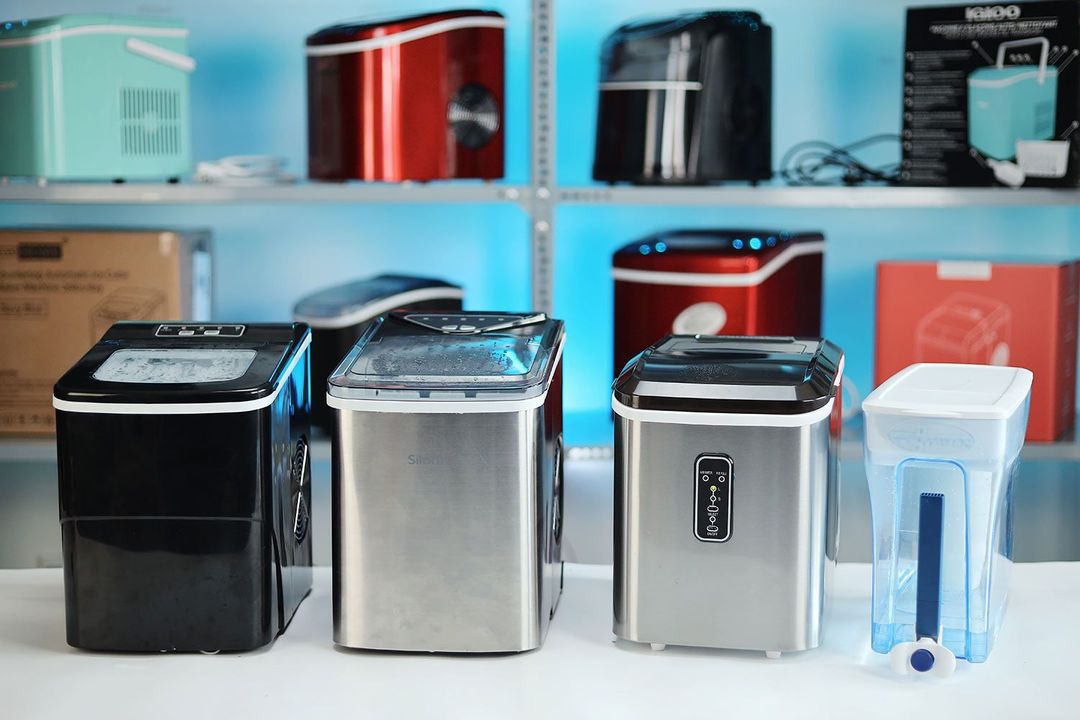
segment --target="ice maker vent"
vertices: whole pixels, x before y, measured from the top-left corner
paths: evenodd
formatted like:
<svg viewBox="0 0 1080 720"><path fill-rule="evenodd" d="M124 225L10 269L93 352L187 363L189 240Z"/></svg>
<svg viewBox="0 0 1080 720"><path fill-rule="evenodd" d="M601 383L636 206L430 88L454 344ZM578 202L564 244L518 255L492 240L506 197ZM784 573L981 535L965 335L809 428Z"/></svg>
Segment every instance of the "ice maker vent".
<svg viewBox="0 0 1080 720"><path fill-rule="evenodd" d="M121 88L121 151L124 156L149 157L175 156L181 154L181 104L179 91L159 88L129 88Z"/></svg>

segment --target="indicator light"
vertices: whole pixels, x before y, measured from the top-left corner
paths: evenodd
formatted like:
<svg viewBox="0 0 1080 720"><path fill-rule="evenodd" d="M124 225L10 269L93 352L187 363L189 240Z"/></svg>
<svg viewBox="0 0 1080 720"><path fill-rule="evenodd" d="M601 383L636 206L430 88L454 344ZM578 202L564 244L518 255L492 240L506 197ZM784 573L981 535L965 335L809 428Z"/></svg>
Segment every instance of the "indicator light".
<svg viewBox="0 0 1080 720"><path fill-rule="evenodd" d="M744 244L742 240L737 238L738 239L733 240L732 245L736 250L740 250L743 248Z"/></svg>
<svg viewBox="0 0 1080 720"><path fill-rule="evenodd" d="M760 250L762 246L762 242L760 238L755 237L751 238L749 242L751 249L756 250Z"/></svg>

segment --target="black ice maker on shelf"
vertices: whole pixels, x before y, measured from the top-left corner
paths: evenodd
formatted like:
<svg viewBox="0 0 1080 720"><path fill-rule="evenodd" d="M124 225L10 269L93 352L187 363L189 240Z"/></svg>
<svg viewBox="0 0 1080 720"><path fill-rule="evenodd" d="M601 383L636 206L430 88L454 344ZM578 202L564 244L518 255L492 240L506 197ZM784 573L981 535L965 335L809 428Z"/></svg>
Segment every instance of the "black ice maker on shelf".
<svg viewBox="0 0 1080 720"><path fill-rule="evenodd" d="M311 587L310 468L307 439L310 434L310 330L304 324L160 324L117 323L54 386L68 641L71 646L96 650L129 651L241 651L267 644L283 631Z"/></svg>
<svg viewBox="0 0 1080 720"><path fill-rule="evenodd" d="M699 11L658 19L636 21L621 26L605 39L602 50L593 178L599 181L650 184L702 184L721 181L759 181L771 177L772 32L759 14L748 11Z"/></svg>

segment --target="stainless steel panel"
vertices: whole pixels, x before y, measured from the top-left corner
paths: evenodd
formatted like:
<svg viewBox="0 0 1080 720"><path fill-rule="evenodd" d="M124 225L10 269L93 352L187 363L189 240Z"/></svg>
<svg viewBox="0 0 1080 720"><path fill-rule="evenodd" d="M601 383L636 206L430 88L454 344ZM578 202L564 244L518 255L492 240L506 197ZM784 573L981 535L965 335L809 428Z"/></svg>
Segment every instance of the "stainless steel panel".
<svg viewBox="0 0 1080 720"><path fill-rule="evenodd" d="M551 418L554 388L545 407L525 412L452 414L340 412L334 453L334 641L342 645L361 648L446 652L505 652L532 649L541 644L560 591L561 561L553 533L555 451L562 425Z"/></svg>
<svg viewBox="0 0 1080 720"><path fill-rule="evenodd" d="M771 651L805 650L820 644L828 572L835 563L837 536L835 481L837 476L828 419L800 428L691 426L616 419L615 502L615 634L622 638L642 642ZM694 471L696 458L705 453L730 455L734 462L732 534L726 542L703 542L694 537Z"/></svg>

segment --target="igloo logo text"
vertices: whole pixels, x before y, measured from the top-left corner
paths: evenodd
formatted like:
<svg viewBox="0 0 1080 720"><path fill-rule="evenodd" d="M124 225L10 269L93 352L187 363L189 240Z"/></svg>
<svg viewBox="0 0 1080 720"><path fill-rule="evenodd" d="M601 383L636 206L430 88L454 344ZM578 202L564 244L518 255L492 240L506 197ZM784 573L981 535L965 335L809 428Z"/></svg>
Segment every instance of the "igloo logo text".
<svg viewBox="0 0 1080 720"><path fill-rule="evenodd" d="M1021 7L1012 3L1011 5L975 6L965 8L965 19L969 21L989 21L1012 20L1018 19L1021 14Z"/></svg>

